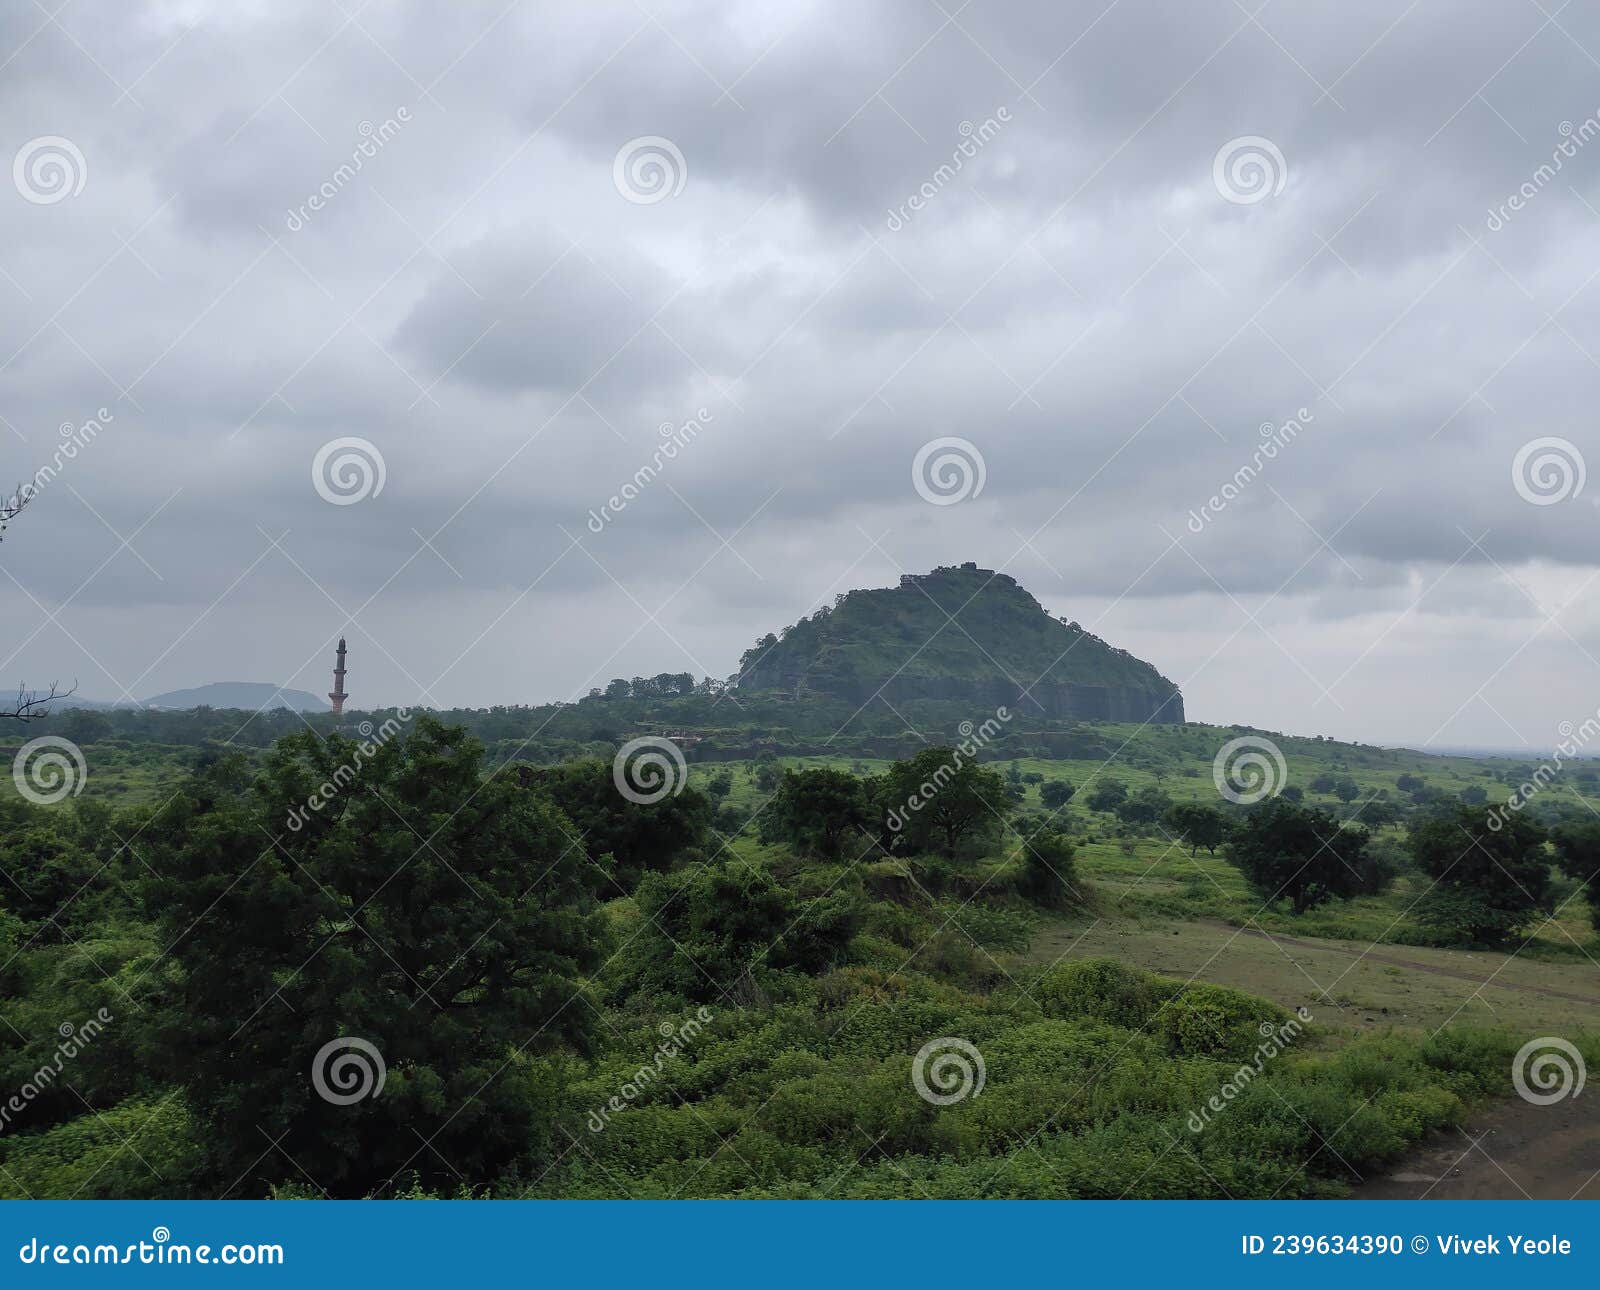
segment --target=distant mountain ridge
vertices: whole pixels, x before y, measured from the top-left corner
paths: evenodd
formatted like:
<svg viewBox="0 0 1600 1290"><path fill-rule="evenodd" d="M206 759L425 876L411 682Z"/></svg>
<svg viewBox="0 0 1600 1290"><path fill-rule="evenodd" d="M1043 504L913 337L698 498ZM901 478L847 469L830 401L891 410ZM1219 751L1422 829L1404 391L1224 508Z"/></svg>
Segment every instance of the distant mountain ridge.
<svg viewBox="0 0 1600 1290"><path fill-rule="evenodd" d="M196 687L171 691L147 698L143 706L170 709L186 709L204 706L255 711L271 708L285 708L305 712L325 712L330 710L329 702L315 695L298 689L286 689L267 683L229 681L212 683Z"/></svg>
<svg viewBox="0 0 1600 1290"><path fill-rule="evenodd" d="M1014 578L968 564L903 576L898 587L853 591L775 636L770 634L742 656L738 683L741 688L785 690L799 697L811 692L863 704L879 693L891 703L920 699L959 700L985 706L1005 705L1067 720L1183 722L1183 702L1177 686L1148 663L1086 631L1078 623L1054 618Z"/></svg>

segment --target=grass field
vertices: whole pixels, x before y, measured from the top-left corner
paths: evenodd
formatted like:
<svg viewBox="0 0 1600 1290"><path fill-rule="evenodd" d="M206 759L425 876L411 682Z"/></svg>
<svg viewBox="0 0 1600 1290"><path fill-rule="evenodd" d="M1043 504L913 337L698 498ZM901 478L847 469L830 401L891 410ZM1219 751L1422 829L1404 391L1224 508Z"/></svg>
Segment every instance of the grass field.
<svg viewBox="0 0 1600 1290"><path fill-rule="evenodd" d="M1264 905L1222 854L1197 853L1162 836L1123 837L1113 816L1092 811L1083 802L1085 785L1110 776L1134 791L1156 785L1178 801L1216 801L1210 763L1227 731L1101 726L1113 755L1108 761L1020 759L988 763L992 769L1069 782L1079 794L1055 819L1075 836L1079 871L1091 890L1091 910L1070 919L1042 919L1028 953L1001 961L1020 984L1056 960L1108 955L1152 971L1233 986L1312 1013L1321 1042L1331 1043L1387 1028L1428 1033L1452 1023L1500 1026L1521 1032L1562 1034L1600 1029L1600 942L1582 897L1565 901L1508 952L1443 949L1412 943L1419 933L1411 911L1429 884L1421 874L1403 871L1384 894L1335 901L1300 916ZM1355 780L1364 800L1380 793L1404 800L1395 780L1408 773L1452 794L1476 784L1497 801L1533 769L1525 759L1447 756L1273 736L1286 755L1289 784L1307 785L1324 773ZM728 772L733 782L726 802L744 811L758 811L766 795L757 788L752 762L693 764L695 783ZM831 766L872 775L887 769L887 761L841 756L779 759L783 766ZM1543 790L1549 801L1591 804L1582 785L1568 775ZM1403 857L1404 827L1375 829L1376 846ZM1334 795L1307 791L1304 800L1342 817L1351 809ZM1046 815L1036 783L1024 785L1021 812Z"/></svg>
<svg viewBox="0 0 1600 1290"><path fill-rule="evenodd" d="M1403 871L1385 894L1332 902L1298 917L1281 908L1265 908L1222 854L1190 853L1162 835L1125 837L1113 816L1089 810L1083 799L1095 781L1116 778L1132 792L1156 786L1178 801L1216 801L1211 760L1233 730L1196 726L1082 726L1099 745L1095 759L1020 759L989 762L996 771L1068 782L1078 796L1053 819L1075 837L1079 872L1091 888L1093 909L1078 919L1044 921L1017 971L1065 956L1113 955L1152 970L1237 986L1290 1005L1306 1004L1330 1033L1355 1033L1385 1026L1431 1030L1452 1019L1550 1029L1594 1027L1600 1019L1600 943L1582 899L1566 901L1510 954L1439 949L1418 945L1411 909L1428 885L1419 874ZM1288 785L1301 785L1307 803L1344 815L1352 806L1308 786L1324 774L1355 781L1362 802L1381 794L1404 800L1395 780L1407 773L1453 795L1476 784L1497 800L1533 771L1528 758L1450 756L1272 734L1286 759ZM116 806L159 801L194 759L196 749L103 740L85 747L90 770L82 797ZM691 782L700 788L726 774L732 782L724 803L745 814L758 813L767 796L757 785L755 762L691 762ZM864 774L882 773L889 761L841 755L778 758L781 767L831 766ZM1543 801L1591 805L1582 769L1543 788ZM1043 817L1039 782L1023 785L1019 814ZM1389 826L1376 830L1377 846L1402 855L1404 828ZM753 847L754 821L733 846Z"/></svg>

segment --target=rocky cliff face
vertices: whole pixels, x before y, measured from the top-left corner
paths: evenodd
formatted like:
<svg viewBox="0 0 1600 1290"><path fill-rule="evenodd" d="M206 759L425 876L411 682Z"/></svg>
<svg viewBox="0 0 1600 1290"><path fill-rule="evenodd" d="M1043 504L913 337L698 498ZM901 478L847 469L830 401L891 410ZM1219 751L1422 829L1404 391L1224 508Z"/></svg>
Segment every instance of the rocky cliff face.
<svg viewBox="0 0 1600 1290"><path fill-rule="evenodd" d="M852 592L776 636L770 635L743 656L737 683L744 688L823 694L862 705L879 695L893 705L914 700L944 700L986 709L1001 706L1058 719L1130 722L1181 722L1184 718L1181 694L1157 669L1071 623L1051 617L1028 592L1007 576L965 565L904 577L896 588Z"/></svg>

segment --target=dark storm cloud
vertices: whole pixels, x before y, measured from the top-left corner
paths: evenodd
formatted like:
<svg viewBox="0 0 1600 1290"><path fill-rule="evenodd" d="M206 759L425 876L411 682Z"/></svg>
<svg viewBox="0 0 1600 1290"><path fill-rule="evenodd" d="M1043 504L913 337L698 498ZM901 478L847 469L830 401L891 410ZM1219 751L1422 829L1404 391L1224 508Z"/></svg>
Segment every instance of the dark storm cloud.
<svg viewBox="0 0 1600 1290"><path fill-rule="evenodd" d="M1184 684L1194 716L1364 737L1506 738L1474 691L1543 740L1592 680L1594 640L1581 592L1593 570L1594 493L1535 505L1512 479L1519 448L1553 436L1594 455L1600 224L1600 13L1499 5L1181 5L1108 5L399 5L363 8L155 3L99 11L0 15L2 161L42 136L66 136L88 166L81 194L45 205L8 186L0 210L0 437L19 479L55 459L62 426L111 412L105 431L60 470L5 539L3 671L24 679L76 672L96 695L255 675L319 688L326 641L348 631L365 700L476 702L570 696L613 675L683 667L726 674L752 639L852 588L960 559L1009 569L1051 608L1148 657ZM987 473L981 496L930 507L911 477L922 444L952 435L977 445ZM660 202L628 201L612 181L618 150L645 135L668 138L688 168L680 193ZM1261 135L1284 157L1281 192L1255 204L1227 201L1212 180L1219 148ZM312 481L319 448L352 437L374 445L385 486L354 505L330 505ZM699 430L669 459L659 432L703 413ZM632 483L636 492L594 533L588 519ZM1305 422L1269 459L1262 431Z"/></svg>

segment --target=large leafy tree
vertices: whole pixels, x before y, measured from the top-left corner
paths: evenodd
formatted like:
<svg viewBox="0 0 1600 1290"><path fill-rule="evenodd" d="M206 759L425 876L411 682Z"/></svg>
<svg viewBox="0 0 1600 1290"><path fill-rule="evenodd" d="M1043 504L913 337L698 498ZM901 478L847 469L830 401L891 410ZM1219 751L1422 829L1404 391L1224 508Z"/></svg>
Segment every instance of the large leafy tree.
<svg viewBox="0 0 1600 1290"><path fill-rule="evenodd" d="M1200 848L1205 847L1211 855L1228 838L1230 823L1227 816L1215 807L1199 803L1176 803L1163 814L1162 822L1185 843L1191 846L1191 856Z"/></svg>
<svg viewBox="0 0 1600 1290"><path fill-rule="evenodd" d="M962 844L991 834L1003 823L1014 804L1003 778L950 748L930 747L908 760L895 762L883 777L879 804L898 846L912 851L929 850L936 846L953 858Z"/></svg>
<svg viewBox="0 0 1600 1290"><path fill-rule="evenodd" d="M1116 805L1114 812L1121 823L1131 828L1140 828L1153 824L1160 819L1171 804L1170 795L1157 786L1146 786Z"/></svg>
<svg viewBox="0 0 1600 1290"><path fill-rule="evenodd" d="M1094 780L1086 799L1089 809L1100 812L1112 812L1128 798L1128 790L1122 782L1115 779L1108 778Z"/></svg>
<svg viewBox="0 0 1600 1290"><path fill-rule="evenodd" d="M666 869L681 852L706 840L714 806L704 794L687 785L655 802L642 804L625 799L616 786L612 763L593 758L549 768L519 767L523 782L545 790L575 827L571 836L584 852L599 861L608 853L612 859L611 874L615 884L604 884L610 895L633 890L644 873Z"/></svg>
<svg viewBox="0 0 1600 1290"><path fill-rule="evenodd" d="M1461 942L1496 943L1514 935L1536 917L1549 885L1549 864L1543 829L1520 814L1512 814L1492 828L1490 814L1480 808L1460 805L1418 821L1412 828L1408 845L1418 865L1435 883L1419 905L1419 917Z"/></svg>
<svg viewBox="0 0 1600 1290"><path fill-rule="evenodd" d="M461 1179L482 1184L518 1158L543 1151L553 1118L553 1081L540 1054L562 1045L585 1046L592 1010L578 998L580 976L597 962L601 925L591 906L591 870L560 811L547 797L504 776L483 779L482 747L463 732L422 717L415 729L368 754L345 738L299 734L279 741L253 781L227 760L198 773L166 810L153 844L147 897L177 971L174 1006L155 1038L156 1059L203 1125L209 1181L219 1194L251 1195L285 1181L360 1196L410 1177L454 1189ZM371 1045L387 1070L381 1091L375 1090L375 1062L354 1040ZM365 1084L369 1095L342 1105L339 1100Z"/></svg>
<svg viewBox="0 0 1600 1290"><path fill-rule="evenodd" d="M837 857L846 842L869 830L872 823L871 806L860 779L847 772L825 767L787 772L761 814L760 834L763 843L786 842L802 853L831 859Z"/></svg>
<svg viewBox="0 0 1600 1290"><path fill-rule="evenodd" d="M1070 783L1060 780L1045 781L1040 787L1039 792L1042 804L1053 812L1058 811L1072 799L1075 790Z"/></svg>
<svg viewBox="0 0 1600 1290"><path fill-rule="evenodd" d="M1371 837L1366 828L1345 826L1327 812L1274 799L1246 814L1227 845L1227 857L1240 868L1258 896L1267 904L1287 899L1296 915L1331 899L1348 897L1371 889L1373 869L1365 852Z"/></svg>

